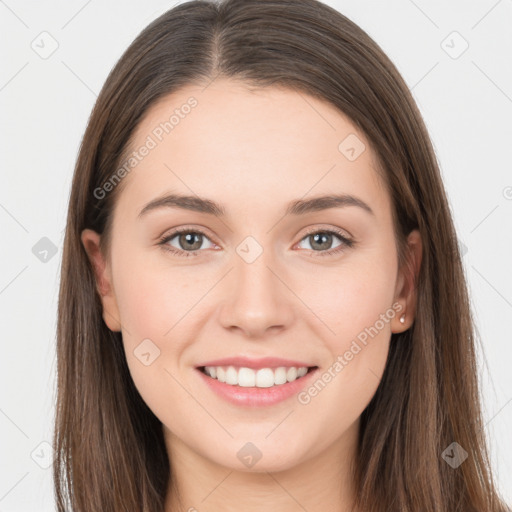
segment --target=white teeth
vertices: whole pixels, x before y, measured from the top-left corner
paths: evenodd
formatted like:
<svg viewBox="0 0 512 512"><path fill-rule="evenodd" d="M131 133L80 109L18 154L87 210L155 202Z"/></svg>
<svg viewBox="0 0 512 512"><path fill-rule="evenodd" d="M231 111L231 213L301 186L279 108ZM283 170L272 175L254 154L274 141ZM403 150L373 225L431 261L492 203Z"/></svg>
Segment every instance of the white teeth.
<svg viewBox="0 0 512 512"><path fill-rule="evenodd" d="M256 387L264 388L271 387L275 385L275 380L274 371L269 368L264 368L258 370L256 374Z"/></svg>
<svg viewBox="0 0 512 512"><path fill-rule="evenodd" d="M287 375L286 368L282 367L280 367L275 370L274 375L274 381L276 385L286 384L287 380Z"/></svg>
<svg viewBox="0 0 512 512"><path fill-rule="evenodd" d="M238 379L237 370L233 367L231 366L227 368L226 373L226 383L231 385L235 385L238 383Z"/></svg>
<svg viewBox="0 0 512 512"><path fill-rule="evenodd" d="M203 371L211 377L230 385L237 385L241 387L254 387L265 388L292 382L298 378L303 377L308 371L308 367L281 367L273 369L269 368L264 368L257 370L251 368L243 367L237 368L233 366L226 367L216 366L206 366Z"/></svg>
<svg viewBox="0 0 512 512"><path fill-rule="evenodd" d="M294 367L292 367L288 369L287 374L287 381L290 382L296 380L297 376L297 369Z"/></svg>
<svg viewBox="0 0 512 512"><path fill-rule="evenodd" d="M256 384L256 372L252 369L243 367L239 369L238 374L238 382L234 382L240 386L245 387L254 387Z"/></svg>

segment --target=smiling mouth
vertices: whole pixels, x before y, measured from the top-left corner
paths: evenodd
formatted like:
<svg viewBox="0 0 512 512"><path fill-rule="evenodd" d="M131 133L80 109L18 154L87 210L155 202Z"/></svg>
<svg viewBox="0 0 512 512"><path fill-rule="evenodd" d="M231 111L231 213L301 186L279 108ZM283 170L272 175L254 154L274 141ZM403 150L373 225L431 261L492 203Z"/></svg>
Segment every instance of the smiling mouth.
<svg viewBox="0 0 512 512"><path fill-rule="evenodd" d="M225 366L202 366L197 369L209 377L231 386L265 388L281 386L299 379L318 368L318 366L306 367L286 367L254 369L245 367Z"/></svg>

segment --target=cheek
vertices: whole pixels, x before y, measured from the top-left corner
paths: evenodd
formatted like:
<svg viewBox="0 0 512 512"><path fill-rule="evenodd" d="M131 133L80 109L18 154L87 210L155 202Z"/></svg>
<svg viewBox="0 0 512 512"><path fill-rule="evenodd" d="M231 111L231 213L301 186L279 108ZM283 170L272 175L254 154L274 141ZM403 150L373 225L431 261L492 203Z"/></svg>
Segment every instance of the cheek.
<svg viewBox="0 0 512 512"><path fill-rule="evenodd" d="M194 330L194 318L202 308L195 306L200 298L211 288L210 280L200 279L197 275L197 270L181 268L170 269L147 264L148 256L138 258L122 256L117 261L115 280L116 298L123 327L122 337L127 362L133 381L144 400L153 411L168 409L171 404L168 396L172 396L172 408L178 410L190 406L180 386L179 367L191 338L189 331Z"/></svg>
<svg viewBox="0 0 512 512"><path fill-rule="evenodd" d="M161 279L157 280L149 273L143 271L137 274L137 279L131 279L126 282L126 289L122 291L123 297L120 307L120 313L123 324L122 338L127 364L135 386L148 407L161 419L164 410L171 413L189 408L191 404L186 401L187 395L183 393L180 385L181 379L176 366L184 349L183 344L175 333L181 326L180 322L173 328L183 314L175 295ZM167 300L172 295L172 303Z"/></svg>
<svg viewBox="0 0 512 512"><path fill-rule="evenodd" d="M315 274L314 278L305 279L297 288L300 296L325 327L318 332L320 339L329 340L330 348L337 351L343 350L347 341L355 337L367 327L372 326L384 314L393 315L392 307L396 282L395 260L393 256L375 252L361 257L348 259L337 267L325 268ZM384 326L379 322L380 329L390 332L389 320Z"/></svg>
<svg viewBox="0 0 512 512"><path fill-rule="evenodd" d="M374 395L384 370L388 354L391 331L391 321L399 314L400 306L393 302L396 276L394 270L395 261L390 256L389 261L377 260L369 261L365 264L341 267L334 277L332 272L327 280L316 280L316 285L311 297L316 296L318 315L329 328L330 332L324 328L322 337L329 352L329 359L316 380L299 398L300 403L319 411L329 408L335 424L347 428L361 413ZM322 292L316 286L323 285Z"/></svg>
<svg viewBox="0 0 512 512"><path fill-rule="evenodd" d="M116 294L121 320L127 331L127 338L135 342L141 337L155 339L156 342L163 343L172 338L173 332L176 328L181 328L188 318L198 300L207 290L208 283L201 279L194 267L189 268L152 265L147 262L151 259L146 256L131 260L127 258L120 260L117 270Z"/></svg>

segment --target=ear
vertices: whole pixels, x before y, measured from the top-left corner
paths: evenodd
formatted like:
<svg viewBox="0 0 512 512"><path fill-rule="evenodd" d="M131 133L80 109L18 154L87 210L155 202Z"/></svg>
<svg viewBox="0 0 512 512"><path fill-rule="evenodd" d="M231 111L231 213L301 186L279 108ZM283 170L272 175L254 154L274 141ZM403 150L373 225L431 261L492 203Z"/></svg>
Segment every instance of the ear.
<svg viewBox="0 0 512 512"><path fill-rule="evenodd" d="M96 284L96 288L101 299L103 307L103 318L105 323L111 331L121 331L121 325L119 312L112 283L111 271L109 263L104 257L100 249L100 235L94 231L89 229L84 229L81 234L81 240L87 254L95 275Z"/></svg>
<svg viewBox="0 0 512 512"><path fill-rule="evenodd" d="M392 332L397 333L407 330L413 324L416 309L417 297L417 293L416 284L421 264L422 256L422 241L419 231L416 229L409 233L407 241L407 251L406 260L399 272L395 294L395 298L394 302L399 302L402 308L395 316L391 322ZM405 322L401 324L400 319L405 314Z"/></svg>

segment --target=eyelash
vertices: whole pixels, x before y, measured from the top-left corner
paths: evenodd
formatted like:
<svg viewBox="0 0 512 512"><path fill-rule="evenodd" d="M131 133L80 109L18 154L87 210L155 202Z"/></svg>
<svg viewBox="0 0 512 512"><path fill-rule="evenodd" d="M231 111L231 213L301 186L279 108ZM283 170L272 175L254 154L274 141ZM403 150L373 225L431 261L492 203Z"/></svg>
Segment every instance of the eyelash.
<svg viewBox="0 0 512 512"><path fill-rule="evenodd" d="M337 236L341 240L342 244L337 248L325 251L312 251L312 256L315 257L334 256L343 251L347 248L351 248L355 245L355 241L345 236L342 232L335 229L317 229L308 231L300 241L301 241L311 235L320 233L327 234L332 234ZM167 243L181 233L188 233L199 234L209 239L208 235L200 229L192 229L184 227L186 228L178 228L171 233L160 238L158 243L163 249L181 257L199 256L199 250L193 251L183 251L169 246Z"/></svg>

